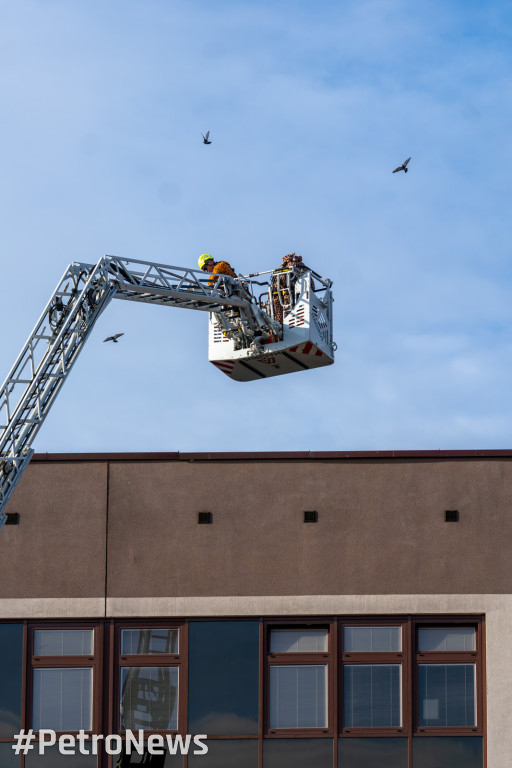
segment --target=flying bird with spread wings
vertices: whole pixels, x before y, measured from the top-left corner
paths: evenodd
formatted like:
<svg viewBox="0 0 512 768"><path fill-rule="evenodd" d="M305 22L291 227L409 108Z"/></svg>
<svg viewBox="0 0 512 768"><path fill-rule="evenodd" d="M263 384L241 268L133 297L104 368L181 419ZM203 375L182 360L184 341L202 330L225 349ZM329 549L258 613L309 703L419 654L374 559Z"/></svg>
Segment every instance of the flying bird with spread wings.
<svg viewBox="0 0 512 768"><path fill-rule="evenodd" d="M213 143L209 140L209 137L210 131L207 131L206 135L201 134L203 138L203 143L205 144L209 144Z"/></svg>
<svg viewBox="0 0 512 768"><path fill-rule="evenodd" d="M395 169L393 172L394 173L398 172L403 170L406 174L408 171L408 170L407 166L411 159L411 157L410 157L406 160L405 160L403 164Z"/></svg>
<svg viewBox="0 0 512 768"><path fill-rule="evenodd" d="M117 334L107 337L104 341L104 342L113 341L114 343L118 343L118 338L125 334L123 333L117 333Z"/></svg>

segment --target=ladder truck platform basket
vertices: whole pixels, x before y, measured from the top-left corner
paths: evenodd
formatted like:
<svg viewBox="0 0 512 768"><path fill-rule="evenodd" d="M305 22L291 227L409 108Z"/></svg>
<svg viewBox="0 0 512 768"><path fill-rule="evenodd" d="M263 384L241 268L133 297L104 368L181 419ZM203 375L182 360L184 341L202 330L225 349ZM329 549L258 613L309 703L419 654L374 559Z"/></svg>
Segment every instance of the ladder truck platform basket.
<svg viewBox="0 0 512 768"><path fill-rule="evenodd" d="M331 282L302 266L236 277L223 274L206 274L198 270L105 254L96 264L73 262L66 269L0 390L0 530L8 518L4 510L33 453L33 442L97 321L112 299L209 312L209 359L218 369L237 381L249 381L333 364L335 345L332 340L332 305Z"/></svg>
<svg viewBox="0 0 512 768"><path fill-rule="evenodd" d="M243 382L321 367L333 364L335 347L332 338L332 295L330 282L308 270L297 276L290 270L274 274L267 285L267 290L253 299L265 314L273 319L275 332L262 337L248 346L234 335L223 331L221 319L217 313L210 313L209 328L209 361L232 379ZM250 278L263 277L266 273L251 275L245 285L250 285L254 296L256 286L263 284ZM276 321L276 316L282 318L281 322ZM281 285L276 285L278 279Z"/></svg>

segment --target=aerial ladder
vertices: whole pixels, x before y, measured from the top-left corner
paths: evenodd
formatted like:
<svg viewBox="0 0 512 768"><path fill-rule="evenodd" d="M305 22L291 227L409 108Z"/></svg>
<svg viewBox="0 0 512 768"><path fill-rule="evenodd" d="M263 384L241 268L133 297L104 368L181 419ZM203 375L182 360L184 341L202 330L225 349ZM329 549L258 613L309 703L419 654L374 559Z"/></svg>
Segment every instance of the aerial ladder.
<svg viewBox="0 0 512 768"><path fill-rule="evenodd" d="M233 278L227 275L208 274L197 270L105 255L95 264L73 262L68 266L0 390L0 530L7 519L4 509L33 454L32 444L61 388L100 315L113 298L209 312L209 360L234 380L247 381L333 364L335 345L332 340L332 305L331 282L308 270L295 275L293 269L280 274L280 295L272 291L272 273L267 272ZM282 322L275 320L275 301L284 305L285 316Z"/></svg>

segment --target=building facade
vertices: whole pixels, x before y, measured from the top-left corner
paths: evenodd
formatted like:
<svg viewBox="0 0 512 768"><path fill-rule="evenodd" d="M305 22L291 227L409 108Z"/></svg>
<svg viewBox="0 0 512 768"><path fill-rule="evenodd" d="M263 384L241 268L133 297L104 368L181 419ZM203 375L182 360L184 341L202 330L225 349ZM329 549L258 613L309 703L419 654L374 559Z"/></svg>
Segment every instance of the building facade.
<svg viewBox="0 0 512 768"><path fill-rule="evenodd" d="M512 565L509 548L512 526L512 451L413 452L36 455L8 504L9 521L0 534L0 767L5 768L115 768L136 765L202 768L500 768L512 764L512 738L508 710L512 700ZM54 744L39 755L38 734L51 731L76 738L63 756ZM35 732L34 748L17 756L13 746L21 729ZM141 732L137 748L131 742Z"/></svg>

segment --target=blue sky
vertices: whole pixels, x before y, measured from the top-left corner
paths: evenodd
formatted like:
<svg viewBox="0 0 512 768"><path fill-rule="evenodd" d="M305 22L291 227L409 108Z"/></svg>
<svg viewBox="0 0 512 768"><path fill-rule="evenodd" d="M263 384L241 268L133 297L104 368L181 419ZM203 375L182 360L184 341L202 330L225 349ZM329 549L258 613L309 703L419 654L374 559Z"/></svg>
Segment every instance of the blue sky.
<svg viewBox="0 0 512 768"><path fill-rule="evenodd" d="M207 319L203 313L113 301L98 323L35 442L36 451L207 451L509 448L511 431L512 311L511 307L512 9L508 2L461 0L222 1L213 0L0 0L0 85L3 110L0 125L0 324L0 378L5 377L69 261L96 262L104 253L193 267L202 251L230 261L239 273L270 269L289 251L301 253L306 263L334 281L336 364L329 368L245 384L233 382L207 362ZM411 155L410 174L392 174L392 169ZM101 343L107 334L125 332L118 346ZM210 129L213 145L204 147L200 134Z"/></svg>

